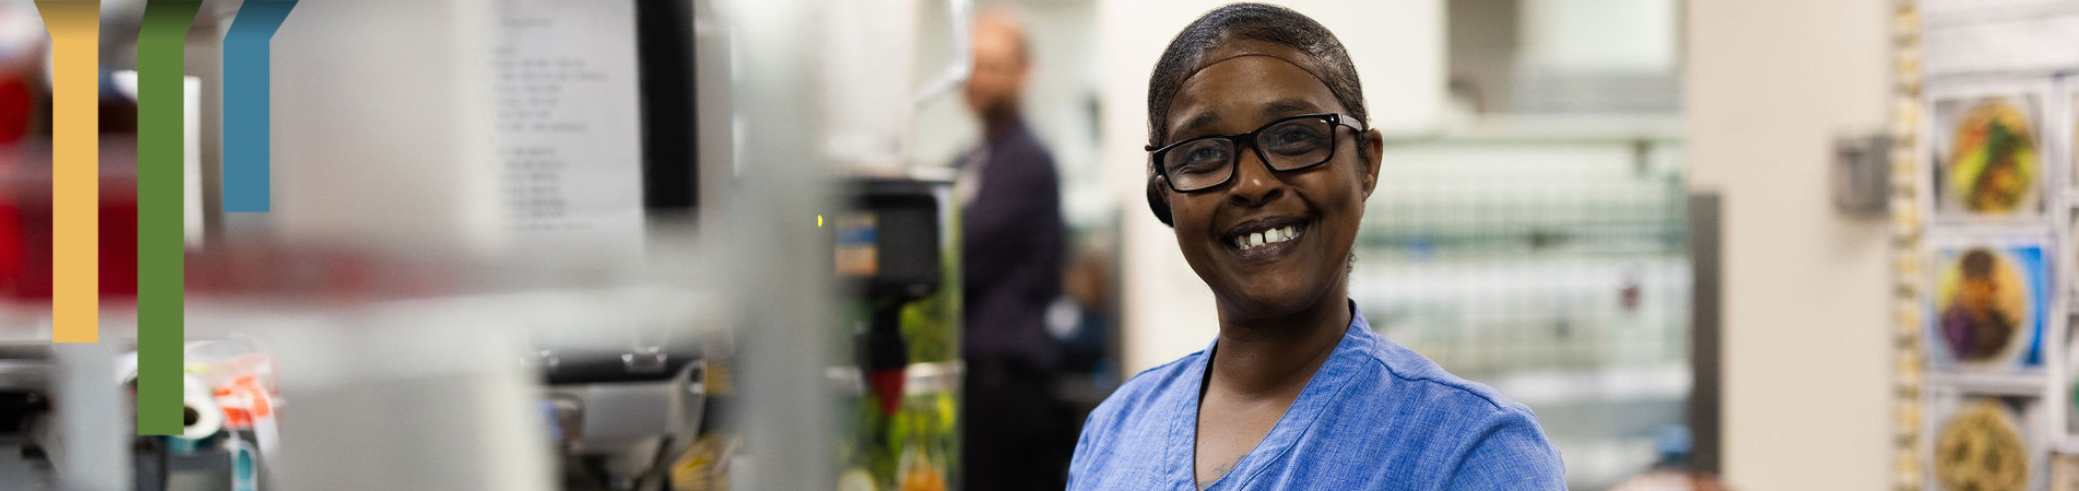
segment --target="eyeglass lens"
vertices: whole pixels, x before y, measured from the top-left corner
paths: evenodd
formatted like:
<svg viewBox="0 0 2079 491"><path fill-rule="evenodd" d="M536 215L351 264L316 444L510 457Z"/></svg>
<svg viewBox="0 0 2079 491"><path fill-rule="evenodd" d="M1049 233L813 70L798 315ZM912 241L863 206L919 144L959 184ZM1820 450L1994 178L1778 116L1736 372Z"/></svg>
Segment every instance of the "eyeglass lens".
<svg viewBox="0 0 2079 491"><path fill-rule="evenodd" d="M1333 125L1327 118L1304 118L1277 122L1251 133L1253 147L1272 169L1282 171L1295 170L1319 164L1329 159L1333 150ZM1162 157L1163 168L1172 185L1179 191L1192 191L1220 185L1231 177L1242 154L1232 137L1209 137L1192 140L1169 149Z"/></svg>

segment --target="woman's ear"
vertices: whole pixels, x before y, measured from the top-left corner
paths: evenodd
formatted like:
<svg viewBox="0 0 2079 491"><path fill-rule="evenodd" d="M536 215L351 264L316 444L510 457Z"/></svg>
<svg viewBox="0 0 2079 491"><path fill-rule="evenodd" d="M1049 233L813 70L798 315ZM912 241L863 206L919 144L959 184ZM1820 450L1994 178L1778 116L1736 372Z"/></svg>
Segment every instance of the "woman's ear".
<svg viewBox="0 0 2079 491"><path fill-rule="evenodd" d="M1368 199L1372 194L1376 186L1378 175L1381 169L1384 142L1382 133L1374 128L1364 132L1362 138L1359 143L1364 151L1360 153L1365 165L1361 182L1364 198Z"/></svg>
<svg viewBox="0 0 2079 491"><path fill-rule="evenodd" d="M1164 192L1158 176L1151 175L1148 179L1146 190L1146 197L1152 213L1165 225L1174 227L1171 211L1168 202L1168 194Z"/></svg>

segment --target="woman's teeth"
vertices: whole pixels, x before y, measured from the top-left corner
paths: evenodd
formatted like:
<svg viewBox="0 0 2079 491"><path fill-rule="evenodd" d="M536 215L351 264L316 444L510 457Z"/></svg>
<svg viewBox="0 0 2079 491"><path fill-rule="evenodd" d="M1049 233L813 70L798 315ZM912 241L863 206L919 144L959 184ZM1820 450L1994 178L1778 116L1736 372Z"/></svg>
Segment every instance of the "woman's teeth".
<svg viewBox="0 0 2079 491"><path fill-rule="evenodd" d="M1236 247L1244 251L1267 244L1283 242L1297 238L1300 230L1296 225L1267 230L1263 232L1252 233L1235 237L1234 242Z"/></svg>

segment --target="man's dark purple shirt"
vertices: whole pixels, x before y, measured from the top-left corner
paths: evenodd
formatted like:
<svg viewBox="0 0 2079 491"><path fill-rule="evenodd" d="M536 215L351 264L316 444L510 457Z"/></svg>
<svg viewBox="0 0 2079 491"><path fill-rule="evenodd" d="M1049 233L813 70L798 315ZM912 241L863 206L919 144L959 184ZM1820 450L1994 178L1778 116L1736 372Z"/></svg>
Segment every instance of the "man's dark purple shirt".
<svg viewBox="0 0 2079 491"><path fill-rule="evenodd" d="M985 157L973 199L961 212L961 225L964 319L963 349L967 357L1000 357L1024 361L1041 370L1054 367L1060 355L1058 347L1045 328L1046 309L1059 293L1065 231L1060 210L1059 185L1053 159L1022 121L988 138L984 148L975 150Z"/></svg>

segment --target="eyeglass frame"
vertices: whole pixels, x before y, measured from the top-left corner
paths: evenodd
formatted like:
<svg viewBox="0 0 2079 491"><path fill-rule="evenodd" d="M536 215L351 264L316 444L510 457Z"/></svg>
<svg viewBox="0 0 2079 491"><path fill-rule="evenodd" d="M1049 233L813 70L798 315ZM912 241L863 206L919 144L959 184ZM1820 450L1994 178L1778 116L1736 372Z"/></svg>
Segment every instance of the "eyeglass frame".
<svg viewBox="0 0 2079 491"><path fill-rule="evenodd" d="M1289 173L1315 168L1334 159L1339 142L1337 136L1339 127L1348 127L1361 134L1369 129L1360 122L1346 121L1340 113L1318 113L1291 116L1275 120L1247 133L1237 134L1200 136L1171 143L1158 148L1152 145L1143 148L1150 153L1152 166L1158 176L1171 191L1179 193L1194 193L1208 191L1225 185L1233 181L1241 165L1241 154L1237 152L1225 178L1213 184L1187 191L1179 189L1169 175L1161 160L1171 150L1185 144L1214 139L1227 140L1238 150L1245 145L1254 152L1265 167L1274 173ZM1328 154L1320 161L1302 166L1281 170L1271 166L1269 156L1254 142L1258 135L1264 131L1291 121L1316 118L1327 119L1330 125Z"/></svg>

